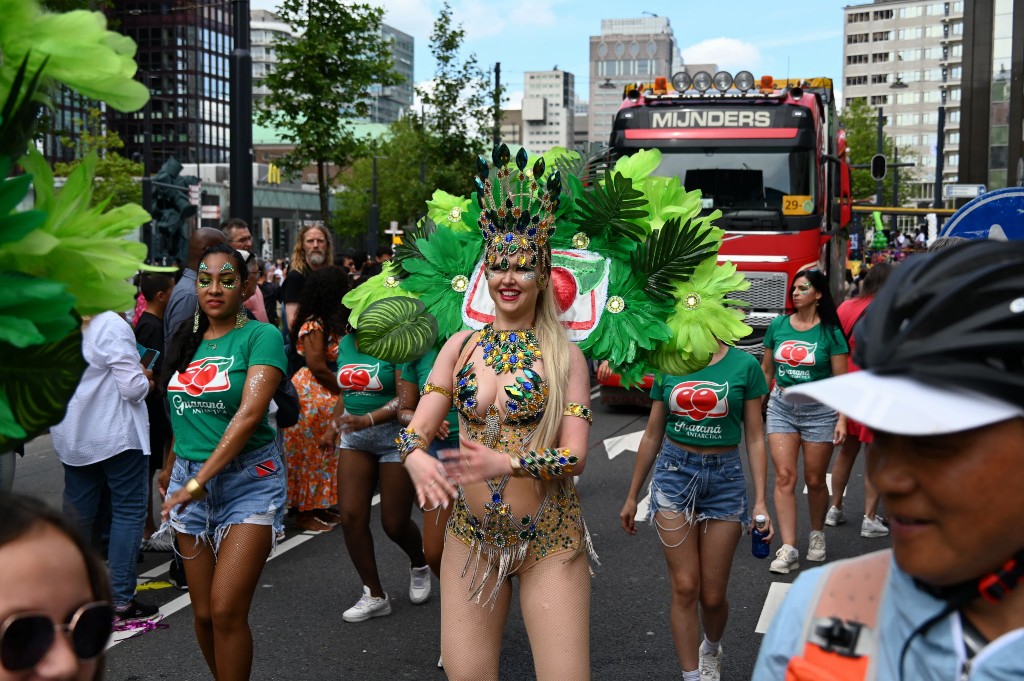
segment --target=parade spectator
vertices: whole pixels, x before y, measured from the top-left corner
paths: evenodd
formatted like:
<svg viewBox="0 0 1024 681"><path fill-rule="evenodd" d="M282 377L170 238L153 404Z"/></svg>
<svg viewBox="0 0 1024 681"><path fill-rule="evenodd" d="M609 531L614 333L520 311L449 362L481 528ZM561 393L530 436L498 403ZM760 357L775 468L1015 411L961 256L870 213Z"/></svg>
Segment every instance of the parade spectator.
<svg viewBox="0 0 1024 681"><path fill-rule="evenodd" d="M169 347L171 336L184 321L191 321L197 304L196 285L197 268L201 257L208 248L226 241L226 236L221 230L212 228L199 228L192 233L188 243L188 260L175 287L164 313L164 329L165 347Z"/></svg>
<svg viewBox="0 0 1024 681"><path fill-rule="evenodd" d="M913 245L915 249L922 250L926 249L927 236L926 235L927 226L924 223L918 226L916 236L915 234Z"/></svg>
<svg viewBox="0 0 1024 681"><path fill-rule="evenodd" d="M163 316L174 287L174 281L170 275L161 273L142 273L140 277L141 294L147 305L135 326L135 337L137 344L153 352L156 358L149 361L150 353L145 353L142 357L145 367L151 370L154 377L161 376L163 365L165 348L163 332ZM144 535L147 540L142 547L147 550L171 551L170 538L150 540L150 536L155 532L159 524L152 511L152 480L155 473L163 468L170 443L170 427L166 405L160 391L152 390L146 398L146 405L149 422L149 440L150 444L149 473L147 479L147 497Z"/></svg>
<svg viewBox="0 0 1024 681"><path fill-rule="evenodd" d="M175 440L171 467L162 473L160 483L166 495L161 514L176 532L177 549L184 561L198 642L212 675L219 681L251 678L253 642L247 616L259 577L281 529L286 498L286 484L283 460L267 415L269 403L284 374L285 360L280 333L268 324L248 320L242 309L242 292L249 274L241 255L225 243L210 248L199 261L197 284L198 304L191 323L179 328L168 347L165 384L171 409L171 424Z"/></svg>
<svg viewBox="0 0 1024 681"><path fill-rule="evenodd" d="M848 418L846 435L832 469L832 501L825 520L825 525L836 526L845 522L843 500L855 460L859 454L862 444L870 444L873 438L870 429L855 420ZM854 330L863 317L877 293L888 279L893 270L893 264L881 263L871 268L865 277L861 293L856 297L842 303L837 310L843 332L848 339L851 358L855 349ZM866 476L864 482L864 514L861 524L861 537L874 538L886 536L890 533L882 518L877 516L878 494ZM852 358L848 360L848 373L859 370Z"/></svg>
<svg viewBox="0 0 1024 681"><path fill-rule="evenodd" d="M272 263L261 261L260 273L259 278L257 283L263 297L268 322L275 326L280 326L280 316L279 312L280 296L280 287L274 275L275 268Z"/></svg>
<svg viewBox="0 0 1024 681"><path fill-rule="evenodd" d="M299 396L301 417L297 425L284 431L284 439L288 460L288 506L298 512L293 522L296 528L311 531L327 531L341 520L336 510L338 503L338 452L334 444L333 406L340 391L337 375L338 343L347 331L348 310L339 302L349 289L347 273L339 267L327 266L314 271L307 277L302 299L290 331L292 345L305 359L305 365L290 379Z"/></svg>
<svg viewBox="0 0 1024 681"><path fill-rule="evenodd" d="M759 364L754 356L720 342L707 367L687 376L657 375L651 393L652 409L637 452L631 484L619 520L627 534L636 535L637 500L652 467L656 468L651 486L650 518L656 526L668 567L672 596L670 624L684 681L720 680L723 654L721 644L729 614L727 590L733 557L743 531L753 528L738 445L744 434L755 494L752 514L764 516L767 542L773 534L765 502L767 467L760 403L769 390Z"/></svg>
<svg viewBox="0 0 1024 681"><path fill-rule="evenodd" d="M103 652L112 631L113 619L106 569L66 520L39 501L18 495L0 494L0 679L73 679L77 681L97 681L103 676Z"/></svg>
<svg viewBox="0 0 1024 681"><path fill-rule="evenodd" d="M815 268L798 272L793 282L792 295L794 313L773 319L765 333L762 366L767 384L773 385L767 404L767 430L770 453L775 471L774 498L779 529L783 543L770 567L770 571L785 574L799 567L796 545L797 509L795 493L799 451L803 450L803 469L807 492L811 531L807 559L818 563L826 558L824 523L829 503L826 475L834 446L842 443L846 433L846 418L825 405L817 404L795 406L783 401L784 392L794 386L845 373L849 349L824 274Z"/></svg>
<svg viewBox="0 0 1024 681"><path fill-rule="evenodd" d="M253 239L249 228L246 222L238 218L231 218L221 223L221 229L228 238L228 244L236 250L252 253ZM256 285L256 278L253 276L252 291L244 297L244 306L251 312L254 319L265 323L269 321L261 291Z"/></svg>
<svg viewBox="0 0 1024 681"><path fill-rule="evenodd" d="M896 247L898 251L902 251L906 249L910 243L905 233L900 231L897 236L895 242Z"/></svg>
<svg viewBox="0 0 1024 681"><path fill-rule="evenodd" d="M875 439L868 451L866 470L891 515L892 548L804 573L789 590L762 644L753 677L756 681L784 679L1024 679L1024 502L1018 491L1024 488L1024 313L1024 244L980 241L913 258L898 267L857 328L855 360L862 370L839 378L800 385L788 391L787 398L826 403L871 428Z"/></svg>
<svg viewBox="0 0 1024 681"><path fill-rule="evenodd" d="M63 420L51 428L52 444L64 468L64 511L76 522L83 537L92 537L104 487L109 494L111 520L107 559L113 591L113 603L118 623L130 623L153 618L159 609L135 599L137 579L136 563L145 523L150 449L148 416L145 398L155 386L150 372L142 367L133 332L128 322L115 312L104 312L82 322L82 354L88 365L69 403Z"/></svg>
<svg viewBox="0 0 1024 681"><path fill-rule="evenodd" d="M377 250L376 256L372 262L368 260L368 265L364 267L361 278L364 280L381 273L384 264L392 259L393 255L393 248L389 245L382 245Z"/></svg>
<svg viewBox="0 0 1024 681"><path fill-rule="evenodd" d="M510 576L518 576L521 607L538 679L588 679L590 674L590 572L586 554L593 554L573 480L584 468L588 446L590 382L587 363L558 320L553 294L545 232L530 245L540 256L533 266L518 267L506 259L504 270L496 252L489 247L486 285L495 307L495 321L479 331L459 332L449 339L439 354L412 421L402 433L401 449L421 506L429 508L455 499L441 564L441 633L444 668L450 680L498 680L502 640L512 596ZM458 449L442 450L440 463L425 451L454 403L464 427Z"/></svg>
<svg viewBox="0 0 1024 681"><path fill-rule="evenodd" d="M341 391L334 409L334 428L339 437L338 493L342 526L349 555L363 583L363 596L341 615L346 622L358 622L392 613L390 601L381 584L370 529L371 501L379 484L382 525L386 534L407 554L411 563L409 598L413 604L423 603L429 598L431 586L429 571L423 552L420 530L410 517L415 496L409 476L401 464L396 442L400 428L395 420L398 404L395 385L401 373L396 366L360 352L355 335L350 333L339 340L337 382Z"/></svg>
<svg viewBox="0 0 1024 681"><path fill-rule="evenodd" d="M289 329L300 303L306 276L319 268L333 264L333 246L330 232L322 225L306 225L298 233L291 263L287 274L281 287L281 297L284 307L284 317Z"/></svg>

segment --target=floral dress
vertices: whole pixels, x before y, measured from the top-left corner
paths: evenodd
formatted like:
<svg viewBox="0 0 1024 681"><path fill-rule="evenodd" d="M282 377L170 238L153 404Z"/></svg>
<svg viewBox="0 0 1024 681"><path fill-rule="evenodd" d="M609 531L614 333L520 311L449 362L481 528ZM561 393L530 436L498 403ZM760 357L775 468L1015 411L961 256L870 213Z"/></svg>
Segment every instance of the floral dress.
<svg viewBox="0 0 1024 681"><path fill-rule="evenodd" d="M333 447L326 451L320 448L318 443L330 424L336 397L317 381L308 367L302 367L291 379L299 397L301 412L298 424L284 430L285 449L288 457L288 505L299 511L308 511L336 506L338 501L337 482L338 450ZM309 320L303 324L298 335L297 352L304 356L304 339L310 332L317 331L323 333L323 326L319 320ZM325 339L326 359L328 363L337 362L339 338L331 335Z"/></svg>

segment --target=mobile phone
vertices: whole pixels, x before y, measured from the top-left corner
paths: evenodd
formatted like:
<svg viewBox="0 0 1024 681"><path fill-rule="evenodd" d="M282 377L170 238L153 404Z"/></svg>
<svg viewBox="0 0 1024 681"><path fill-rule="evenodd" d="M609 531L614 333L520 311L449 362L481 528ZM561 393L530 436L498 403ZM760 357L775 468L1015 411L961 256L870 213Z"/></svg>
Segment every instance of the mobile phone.
<svg viewBox="0 0 1024 681"><path fill-rule="evenodd" d="M141 357L141 362L146 369L151 370L160 354L158 350L147 348Z"/></svg>

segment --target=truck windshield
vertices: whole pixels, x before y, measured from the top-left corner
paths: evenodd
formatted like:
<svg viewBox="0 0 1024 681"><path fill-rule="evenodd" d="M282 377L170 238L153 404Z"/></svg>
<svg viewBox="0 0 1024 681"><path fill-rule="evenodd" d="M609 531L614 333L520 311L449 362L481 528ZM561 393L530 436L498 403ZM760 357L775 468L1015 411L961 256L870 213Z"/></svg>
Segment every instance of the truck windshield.
<svg viewBox="0 0 1024 681"><path fill-rule="evenodd" d="M656 175L677 176L687 190L701 189L706 209L716 208L723 210L773 209L782 211L785 197L800 197L801 207L809 196L812 207L815 202L815 155L812 149L732 148L707 148L663 149L662 161Z"/></svg>

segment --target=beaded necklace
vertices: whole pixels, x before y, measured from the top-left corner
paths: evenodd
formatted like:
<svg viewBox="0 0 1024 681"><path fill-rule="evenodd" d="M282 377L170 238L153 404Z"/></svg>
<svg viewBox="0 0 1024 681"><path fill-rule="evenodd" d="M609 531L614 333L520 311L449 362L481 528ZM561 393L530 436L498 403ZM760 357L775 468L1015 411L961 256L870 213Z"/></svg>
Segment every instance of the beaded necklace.
<svg viewBox="0 0 1024 681"><path fill-rule="evenodd" d="M482 329L480 339L476 344L483 349L483 356L485 365L490 366L496 374L511 373L518 370L531 369L535 360L541 358L540 344L533 329L496 331L489 323Z"/></svg>

